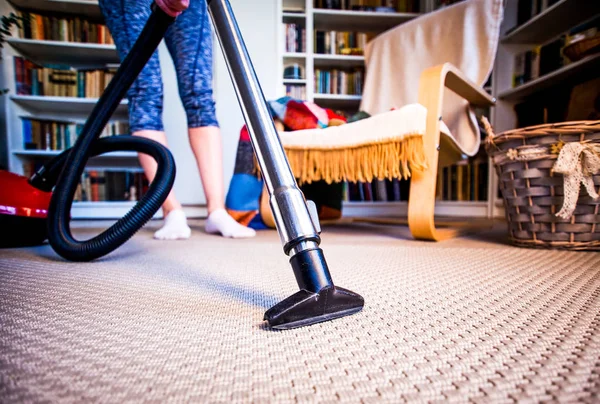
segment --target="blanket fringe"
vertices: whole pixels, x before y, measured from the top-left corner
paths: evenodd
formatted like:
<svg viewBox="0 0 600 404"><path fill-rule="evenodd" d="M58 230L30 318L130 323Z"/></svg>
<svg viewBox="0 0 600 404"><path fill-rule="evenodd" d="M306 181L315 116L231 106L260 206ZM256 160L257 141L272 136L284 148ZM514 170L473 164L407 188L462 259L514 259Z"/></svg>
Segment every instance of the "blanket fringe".
<svg viewBox="0 0 600 404"><path fill-rule="evenodd" d="M307 149L298 147L284 148L292 170L299 184L308 183L324 180L328 184L345 181L354 182L369 182L375 179L379 180L397 178L408 179L411 175L411 171L422 171L427 168L426 159L424 153L422 135L405 135L400 139L342 148Z"/></svg>

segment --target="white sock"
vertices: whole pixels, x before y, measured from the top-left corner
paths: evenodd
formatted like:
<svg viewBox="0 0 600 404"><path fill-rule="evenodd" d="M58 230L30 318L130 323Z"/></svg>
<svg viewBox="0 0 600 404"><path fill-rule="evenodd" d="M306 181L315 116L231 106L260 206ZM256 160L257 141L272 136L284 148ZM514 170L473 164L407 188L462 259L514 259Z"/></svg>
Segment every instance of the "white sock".
<svg viewBox="0 0 600 404"><path fill-rule="evenodd" d="M207 232L212 234L219 233L224 237L237 238L246 238L256 236L256 233L254 229L244 226L239 223L229 215L227 211L223 209L219 209L212 212L209 216L206 223L205 228Z"/></svg>
<svg viewBox="0 0 600 404"><path fill-rule="evenodd" d="M191 233L191 229L187 224L187 219L184 211L180 209L176 209L169 212L165 218L163 227L154 233L154 238L164 240L186 239L190 237Z"/></svg>

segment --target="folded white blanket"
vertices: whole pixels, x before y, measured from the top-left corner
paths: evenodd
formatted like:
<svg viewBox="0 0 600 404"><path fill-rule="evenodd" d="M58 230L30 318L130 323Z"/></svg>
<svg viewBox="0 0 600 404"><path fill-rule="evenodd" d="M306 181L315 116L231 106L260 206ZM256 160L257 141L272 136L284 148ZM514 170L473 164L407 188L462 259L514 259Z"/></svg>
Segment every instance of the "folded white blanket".
<svg viewBox="0 0 600 404"><path fill-rule="evenodd" d="M426 108L419 104L410 104L398 109L378 114L369 118L338 126L334 126L322 129L309 129L286 132L279 132L282 143L287 150L298 149L338 149L361 146L368 144L386 142L394 140L401 141L407 136L422 136L425 132L426 116L427 112Z"/></svg>
<svg viewBox="0 0 600 404"><path fill-rule="evenodd" d="M466 77L483 87L493 68L499 38L500 26L503 16L503 0L467 0L424 15L385 32L370 42L365 50L366 72L361 109L374 116L394 108L418 102L419 78L425 69L446 63L451 63L464 73ZM480 134L475 115L470 110L466 101L447 89L444 95L443 114L443 121L448 127L455 142L464 154L473 156L480 148Z"/></svg>

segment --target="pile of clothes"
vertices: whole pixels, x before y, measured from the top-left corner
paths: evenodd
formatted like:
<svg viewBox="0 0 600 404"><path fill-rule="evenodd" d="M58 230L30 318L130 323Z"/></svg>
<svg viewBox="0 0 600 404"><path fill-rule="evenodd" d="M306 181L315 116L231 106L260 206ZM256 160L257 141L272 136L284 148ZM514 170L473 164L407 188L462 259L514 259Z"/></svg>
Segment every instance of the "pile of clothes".
<svg viewBox="0 0 600 404"><path fill-rule="evenodd" d="M266 191L263 181L257 168L248 130L245 125L241 128L234 171L226 198L226 207L230 215L243 225L256 229L263 229L272 227L261 217L261 195ZM323 108L314 103L285 96L267 103L278 131L294 131L306 129L326 128L339 125L370 117L366 112L359 112L348 118L330 109ZM320 220L336 219L342 216L343 183L328 184L323 181L317 181L309 184L299 185L305 196L316 203Z"/></svg>

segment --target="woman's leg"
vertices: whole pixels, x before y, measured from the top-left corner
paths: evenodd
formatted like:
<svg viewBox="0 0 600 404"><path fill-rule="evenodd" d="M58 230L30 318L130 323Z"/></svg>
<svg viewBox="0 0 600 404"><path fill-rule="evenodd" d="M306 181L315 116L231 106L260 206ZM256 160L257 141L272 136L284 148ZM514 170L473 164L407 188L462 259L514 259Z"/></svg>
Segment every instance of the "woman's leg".
<svg viewBox="0 0 600 404"><path fill-rule="evenodd" d="M163 92L160 67L157 50L152 56L127 93L129 104L129 116L130 128L132 135L148 138L167 146L167 141L162 122ZM100 0L99 4L109 30L114 40L122 61L125 58L141 32L149 17L151 0ZM181 206L172 190L162 207L165 225L155 233L155 238L168 239L188 238L191 232ZM153 180L156 174L157 162L150 156L140 153L138 157L145 174L149 181Z"/></svg>
<svg viewBox="0 0 600 404"><path fill-rule="evenodd" d="M225 196L223 172L221 136L216 114L212 88L213 50L213 41L206 1L191 1L189 8L182 13L168 30L165 41L173 59L177 74L180 96L187 115L189 141L196 159L206 199L209 216L206 225L207 232L220 234L226 237L251 237L255 235L255 231L236 222L225 210Z"/></svg>

